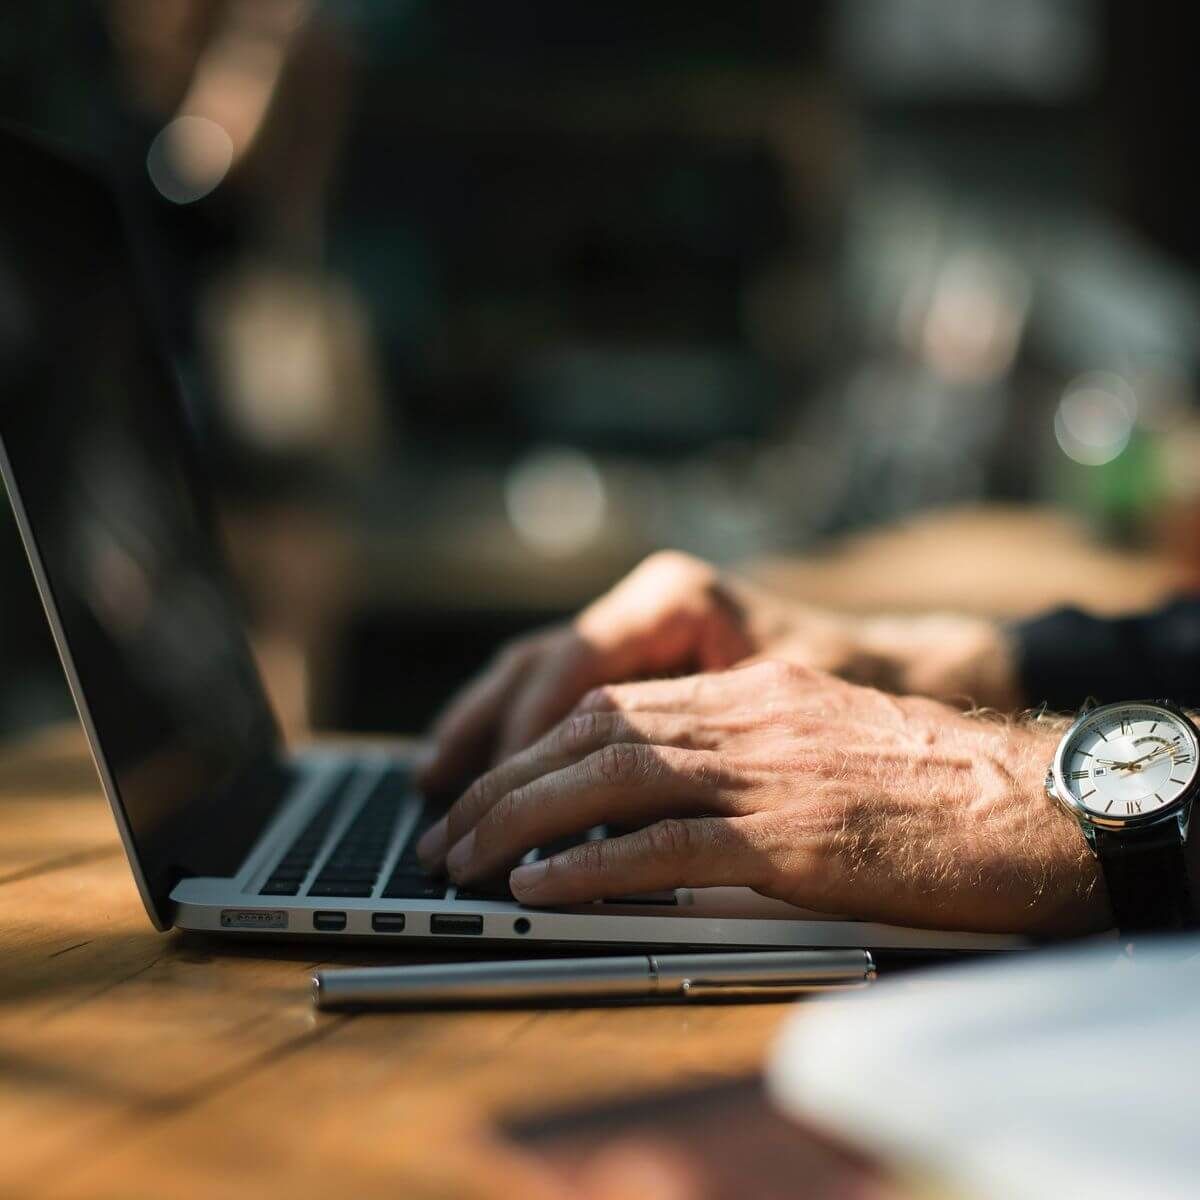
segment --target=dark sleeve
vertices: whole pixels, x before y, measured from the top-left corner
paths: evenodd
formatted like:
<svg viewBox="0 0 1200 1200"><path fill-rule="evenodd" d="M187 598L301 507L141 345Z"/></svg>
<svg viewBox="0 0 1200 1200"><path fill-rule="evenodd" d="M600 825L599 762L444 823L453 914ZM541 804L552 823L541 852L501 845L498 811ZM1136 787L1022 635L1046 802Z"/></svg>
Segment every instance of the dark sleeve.
<svg viewBox="0 0 1200 1200"><path fill-rule="evenodd" d="M1090 696L1102 703L1134 699L1166 698L1188 706L1200 706L1200 597L1178 600L1154 612L1116 618L1099 618L1070 607L1013 625L1019 673L1028 702L1060 711L1074 711Z"/></svg>

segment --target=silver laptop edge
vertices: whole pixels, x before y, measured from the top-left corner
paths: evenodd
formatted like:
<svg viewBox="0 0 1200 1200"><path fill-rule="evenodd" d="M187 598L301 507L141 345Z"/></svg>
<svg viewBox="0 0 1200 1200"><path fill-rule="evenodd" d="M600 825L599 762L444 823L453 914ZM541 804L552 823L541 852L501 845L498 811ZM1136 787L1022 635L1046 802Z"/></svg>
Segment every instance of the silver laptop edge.
<svg viewBox="0 0 1200 1200"><path fill-rule="evenodd" d="M131 832L117 790L115 780L106 759L54 600L51 587L2 437L0 437L0 469L10 500L19 532L76 710L84 730L94 764L114 817L124 850L145 908L155 928L164 931L171 927L160 919L134 845Z"/></svg>

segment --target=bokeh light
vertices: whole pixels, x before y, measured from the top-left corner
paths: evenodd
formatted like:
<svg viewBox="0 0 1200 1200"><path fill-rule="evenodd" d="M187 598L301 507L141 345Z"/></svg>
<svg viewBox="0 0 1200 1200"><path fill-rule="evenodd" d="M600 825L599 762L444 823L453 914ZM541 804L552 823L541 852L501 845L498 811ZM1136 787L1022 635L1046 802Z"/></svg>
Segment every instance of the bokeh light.
<svg viewBox="0 0 1200 1200"><path fill-rule="evenodd" d="M1137 417L1136 397L1128 382L1118 375L1106 372L1096 372L1077 377L1064 390L1054 417L1055 436L1061 449L1072 460L1083 465L1098 466L1115 460L1128 445Z"/></svg>
<svg viewBox="0 0 1200 1200"><path fill-rule="evenodd" d="M592 460L577 451L560 448L548 448L533 452L514 466L506 479L505 496L507 511L513 526L523 541L541 553L553 557L567 556L579 552L596 539L602 528L607 509L607 498L603 481Z"/></svg>

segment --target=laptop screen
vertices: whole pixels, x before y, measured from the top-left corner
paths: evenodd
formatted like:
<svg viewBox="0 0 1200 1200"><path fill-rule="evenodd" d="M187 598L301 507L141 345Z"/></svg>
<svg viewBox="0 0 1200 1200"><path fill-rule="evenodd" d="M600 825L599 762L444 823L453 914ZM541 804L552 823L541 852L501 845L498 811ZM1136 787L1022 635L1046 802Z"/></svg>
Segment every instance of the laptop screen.
<svg viewBox="0 0 1200 1200"><path fill-rule="evenodd" d="M107 767L149 913L161 928L169 924L169 891L183 875L228 875L235 871L278 800L277 733L220 562L176 383L148 326L118 214L109 194L88 175L0 130L0 160L6 181L0 192L0 432L9 483L32 557L41 563L43 597L56 614L76 698L98 741L97 755Z"/></svg>

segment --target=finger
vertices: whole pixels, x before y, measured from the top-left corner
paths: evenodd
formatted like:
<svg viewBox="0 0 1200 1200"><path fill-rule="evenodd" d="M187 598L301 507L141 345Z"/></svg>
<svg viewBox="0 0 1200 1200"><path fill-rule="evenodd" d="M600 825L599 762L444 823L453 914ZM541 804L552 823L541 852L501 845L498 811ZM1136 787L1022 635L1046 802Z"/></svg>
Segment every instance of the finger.
<svg viewBox="0 0 1200 1200"><path fill-rule="evenodd" d="M578 713L611 712L645 712L708 714L719 711L727 711L734 698L735 689L724 681L725 675L703 674L684 677L625 684L605 685L592 689L582 697L574 711Z"/></svg>
<svg viewBox="0 0 1200 1200"><path fill-rule="evenodd" d="M527 745L568 712L588 687L602 683L619 682L647 674L672 673L704 663L725 667L750 652L742 615L732 609L732 601L721 592L714 568L687 555L669 552L653 555L577 617L559 653L544 657L518 700L501 736L496 759L507 757Z"/></svg>
<svg viewBox="0 0 1200 1200"><path fill-rule="evenodd" d="M422 788L433 790L450 785L467 768L467 764L479 758L485 745L494 737L503 707L541 650L544 638L535 638L513 643L501 650L489 667L451 701L433 724L431 755L418 772L417 781Z"/></svg>
<svg viewBox="0 0 1200 1200"><path fill-rule="evenodd" d="M755 843L755 826L744 818L707 817L664 820L621 837L587 842L551 858L515 868L510 875L510 885L517 900L530 905L568 904L683 887L744 885L754 887L760 885L765 874Z"/></svg>
<svg viewBox="0 0 1200 1200"><path fill-rule="evenodd" d="M702 644L714 636L709 627L715 622L722 625L731 623L737 614L728 614L720 592L718 574L711 565L680 552L666 551L651 555L620 582L581 613L575 623L586 642L599 648L613 664L613 679L651 672L676 671L696 661ZM727 665L750 651L742 634L728 649L729 656L718 665Z"/></svg>
<svg viewBox="0 0 1200 1200"><path fill-rule="evenodd" d="M544 653L532 667L502 726L493 761L501 762L527 747L565 716L592 685L605 677L602 664L593 649L572 630L550 653Z"/></svg>
<svg viewBox="0 0 1200 1200"><path fill-rule="evenodd" d="M516 863L531 847L612 820L627 824L644 824L665 816L706 813L724 809L728 783L719 758L711 752L684 751L669 747L614 743L574 764L504 794L451 849L446 859L450 876L460 883L481 878Z"/></svg>
<svg viewBox="0 0 1200 1200"><path fill-rule="evenodd" d="M578 711L634 711L687 712L699 714L728 713L733 708L750 703L760 706L771 699L773 693L785 685L790 688L789 702L794 704L796 692L818 690L829 681L818 673L789 664L762 662L725 671L699 674L676 679L666 679L599 687L586 694L577 707Z"/></svg>
<svg viewBox="0 0 1200 1200"><path fill-rule="evenodd" d="M669 714L601 712L578 714L562 722L536 743L478 778L440 821L430 829L417 845L418 854L429 870L441 868L448 848L463 837L503 795L581 760L608 744L621 743L672 746L687 749L713 749L718 741L717 733L691 716Z"/></svg>

